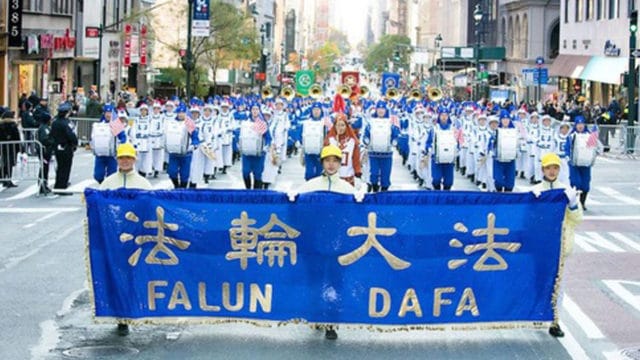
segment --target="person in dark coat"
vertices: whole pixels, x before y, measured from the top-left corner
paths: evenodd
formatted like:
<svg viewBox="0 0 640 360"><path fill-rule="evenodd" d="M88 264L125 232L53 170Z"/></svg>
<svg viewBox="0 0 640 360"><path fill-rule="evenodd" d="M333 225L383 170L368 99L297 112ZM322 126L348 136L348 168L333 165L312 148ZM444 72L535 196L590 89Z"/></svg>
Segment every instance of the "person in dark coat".
<svg viewBox="0 0 640 360"><path fill-rule="evenodd" d="M55 154L58 165L56 176L56 181L54 185L54 191L66 189L69 185L69 180L73 159L73 155L78 145L78 140L71 127L68 117L72 110L71 104L65 102L61 104L58 109L58 113L51 127L50 135L53 139L55 144ZM68 193L63 192L59 194L67 195Z"/></svg>
<svg viewBox="0 0 640 360"><path fill-rule="evenodd" d="M46 196L50 194L52 191L48 186L48 182L50 162L56 146L55 141L50 134L51 130L50 123L50 118L48 121L41 123L36 135L36 139L39 144L38 155L41 156L41 162L42 170L39 174L39 194Z"/></svg>
<svg viewBox="0 0 640 360"><path fill-rule="evenodd" d="M8 188L17 186L12 181L12 170L16 163L17 156L20 151L20 143L11 144L9 143L2 144L2 142L20 142L20 132L18 128L18 124L15 118L15 113L8 108L0 107L0 147L2 147L0 161L0 176L1 184Z"/></svg>

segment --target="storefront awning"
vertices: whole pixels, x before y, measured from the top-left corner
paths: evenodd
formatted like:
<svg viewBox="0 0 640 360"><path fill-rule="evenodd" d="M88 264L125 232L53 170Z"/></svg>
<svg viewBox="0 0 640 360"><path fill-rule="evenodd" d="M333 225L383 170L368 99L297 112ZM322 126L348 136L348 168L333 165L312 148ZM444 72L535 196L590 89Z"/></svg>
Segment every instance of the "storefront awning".
<svg viewBox="0 0 640 360"><path fill-rule="evenodd" d="M621 80L621 74L628 70L628 58L624 57L615 57L593 56L581 74L579 78L583 80L610 84L619 85Z"/></svg>
<svg viewBox="0 0 640 360"><path fill-rule="evenodd" d="M549 67L549 76L556 77L578 78L588 63L591 58L590 56L576 55L572 55L560 54Z"/></svg>

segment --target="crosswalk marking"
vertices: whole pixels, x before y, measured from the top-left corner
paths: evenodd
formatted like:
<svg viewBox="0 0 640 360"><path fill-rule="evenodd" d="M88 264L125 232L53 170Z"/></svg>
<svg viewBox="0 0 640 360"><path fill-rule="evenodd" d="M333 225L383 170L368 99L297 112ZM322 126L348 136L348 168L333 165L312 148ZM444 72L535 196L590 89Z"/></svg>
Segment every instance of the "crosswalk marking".
<svg viewBox="0 0 640 360"><path fill-rule="evenodd" d="M617 232L607 232L601 233L589 231L584 233L580 232L575 234L575 244L585 252L604 252L623 253L636 251L640 253L640 243L621 233ZM618 244L622 244L631 249L630 251Z"/></svg>
<svg viewBox="0 0 640 360"><path fill-rule="evenodd" d="M565 335L563 338L558 338L558 340L567 351L572 359L589 359L589 357L584 350L580 344L572 334L568 327L562 322L564 321L559 321L559 325L564 329Z"/></svg>
<svg viewBox="0 0 640 360"><path fill-rule="evenodd" d="M640 252L640 244L637 243L633 241L628 237L618 232L610 232L612 233L608 233L619 241L632 248Z"/></svg>
<svg viewBox="0 0 640 360"><path fill-rule="evenodd" d="M28 187L19 193L15 195L8 198L4 199L4 201L11 201L24 199L31 196L35 195L38 191L38 187L37 184L35 184Z"/></svg>
<svg viewBox="0 0 640 360"><path fill-rule="evenodd" d="M604 335L597 326L583 311L567 294L564 294L562 305L567 311L577 324L580 324L580 328L585 334L589 339L601 339L606 337Z"/></svg>
<svg viewBox="0 0 640 360"><path fill-rule="evenodd" d="M624 250L603 237L599 234L595 232L590 231L584 233L590 238L594 240L590 242L590 243L597 246L608 249L612 252L625 252L625 250Z"/></svg>
<svg viewBox="0 0 640 360"><path fill-rule="evenodd" d="M640 289L640 282L633 281L615 280L601 280L614 293L628 304L640 312L640 295L635 295L624 286L622 285L627 285L636 287Z"/></svg>
<svg viewBox="0 0 640 360"><path fill-rule="evenodd" d="M612 188L604 186L600 186L595 188L596 189L601 192L607 195L608 196L618 200L624 203L632 205L640 205L640 201L630 197L622 194L616 190Z"/></svg>

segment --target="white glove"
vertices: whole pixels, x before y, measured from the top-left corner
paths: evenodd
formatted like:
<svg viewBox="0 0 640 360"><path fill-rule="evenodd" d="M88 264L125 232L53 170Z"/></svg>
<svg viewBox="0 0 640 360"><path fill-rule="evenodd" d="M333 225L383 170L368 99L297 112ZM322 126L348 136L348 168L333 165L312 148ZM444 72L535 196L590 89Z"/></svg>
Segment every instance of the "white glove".
<svg viewBox="0 0 640 360"><path fill-rule="evenodd" d="M573 208L577 206L578 202L578 195L577 191L575 187L567 187L564 192L569 202L569 206Z"/></svg>
<svg viewBox="0 0 640 360"><path fill-rule="evenodd" d="M299 194L294 190L289 190L287 193L288 198L290 202L295 202L296 196Z"/></svg>
<svg viewBox="0 0 640 360"><path fill-rule="evenodd" d="M539 198L541 195L541 191L539 190L532 190L531 192L534 196L535 198Z"/></svg>
<svg viewBox="0 0 640 360"><path fill-rule="evenodd" d="M360 188L361 189L357 189L354 193L354 198L356 202L360 203L363 201L366 194L366 192L364 189Z"/></svg>

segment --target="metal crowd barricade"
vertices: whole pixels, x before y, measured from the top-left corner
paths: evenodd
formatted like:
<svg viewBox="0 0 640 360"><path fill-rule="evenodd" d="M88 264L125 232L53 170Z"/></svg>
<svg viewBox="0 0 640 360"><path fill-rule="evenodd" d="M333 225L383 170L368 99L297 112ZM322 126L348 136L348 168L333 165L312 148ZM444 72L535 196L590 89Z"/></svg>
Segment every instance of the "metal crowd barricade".
<svg viewBox="0 0 640 360"><path fill-rule="evenodd" d="M625 133L626 142L625 146L626 150L626 156L636 159L640 158L640 126L627 126L626 129L626 135Z"/></svg>
<svg viewBox="0 0 640 360"><path fill-rule="evenodd" d="M73 117L69 119L71 124L74 126L74 130L78 138L79 145L82 146L89 144L91 139L91 133L93 124L100 120L96 118L89 118Z"/></svg>
<svg viewBox="0 0 640 360"><path fill-rule="evenodd" d="M43 177L43 146L36 140L25 140L21 141L0 141L0 182L6 182L11 181L15 182L34 181L38 182L39 179ZM34 149L31 154L26 151L29 149Z"/></svg>

